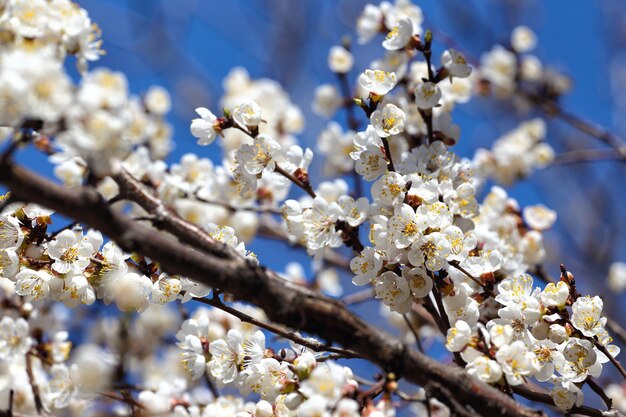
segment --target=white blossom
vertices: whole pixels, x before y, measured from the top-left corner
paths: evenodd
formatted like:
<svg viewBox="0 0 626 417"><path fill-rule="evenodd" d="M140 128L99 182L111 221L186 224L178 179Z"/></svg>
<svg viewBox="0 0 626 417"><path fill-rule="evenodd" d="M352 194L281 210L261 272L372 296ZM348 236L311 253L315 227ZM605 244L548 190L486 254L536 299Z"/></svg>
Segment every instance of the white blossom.
<svg viewBox="0 0 626 417"><path fill-rule="evenodd" d="M446 68L449 74L454 77L464 78L468 77L471 73L472 69L468 64L464 56L460 53L454 49L448 49L442 54L441 61L442 65Z"/></svg>
<svg viewBox="0 0 626 417"><path fill-rule="evenodd" d="M204 146L211 144L220 132L218 119L212 112L205 108L200 107L195 110L200 117L200 118L193 119L190 129L193 136L198 138L198 144Z"/></svg>
<svg viewBox="0 0 626 417"><path fill-rule="evenodd" d="M370 117L370 121L376 132L381 138L385 138L391 135L396 135L404 131L406 122L406 115L403 110L394 105L389 103L384 106L382 110L378 109L373 112Z"/></svg>
<svg viewBox="0 0 626 417"><path fill-rule="evenodd" d="M383 47L388 50L398 50L404 48L410 41L413 35L414 28L411 19L407 17L401 17L391 29L383 42Z"/></svg>
<svg viewBox="0 0 626 417"><path fill-rule="evenodd" d="M393 72L387 72L380 70L373 70L369 69L360 75L358 81L361 87L366 91L378 96L382 96L386 94L394 88L397 82L396 74Z"/></svg>
<svg viewBox="0 0 626 417"><path fill-rule="evenodd" d="M330 48L328 59L328 65L331 71L342 74L348 73L351 70L354 63L354 59L351 53L347 49L342 46L334 46Z"/></svg>
<svg viewBox="0 0 626 417"><path fill-rule="evenodd" d="M438 105L440 98L441 100L442 94L440 89L435 83L428 81L418 84L415 90L415 94L417 107L421 109L429 109Z"/></svg>
<svg viewBox="0 0 626 417"><path fill-rule="evenodd" d="M250 100L246 100L236 106L232 111L232 117L236 124L247 132L249 127L255 127L259 125L262 121L261 116L261 109L259 105L254 101Z"/></svg>

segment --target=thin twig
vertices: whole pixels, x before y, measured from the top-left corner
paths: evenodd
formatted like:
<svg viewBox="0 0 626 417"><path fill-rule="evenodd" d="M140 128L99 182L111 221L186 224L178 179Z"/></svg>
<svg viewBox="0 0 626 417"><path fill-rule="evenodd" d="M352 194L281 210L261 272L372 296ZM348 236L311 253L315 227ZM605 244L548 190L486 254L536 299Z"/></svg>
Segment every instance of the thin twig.
<svg viewBox="0 0 626 417"><path fill-rule="evenodd" d="M604 161L620 161L625 162L626 158L622 157L612 149L580 149L563 153L556 155L550 166L562 166L580 163Z"/></svg>
<svg viewBox="0 0 626 417"><path fill-rule="evenodd" d="M331 352L339 354L347 358L355 358L359 356L355 352L341 348L327 345L312 339L305 338L292 331L286 330L270 323L260 321L238 310L223 303L215 291L211 298L194 298L192 299L201 303L215 307L236 317L243 321L264 329L309 348L317 352Z"/></svg>
<svg viewBox="0 0 626 417"><path fill-rule="evenodd" d="M381 137L381 140L383 144L388 163L388 170L391 171L395 171L395 167L393 163L390 147L387 138Z"/></svg>
<svg viewBox="0 0 626 417"><path fill-rule="evenodd" d="M30 383L34 399L36 409L38 414L42 414L43 406L41 398L39 387L35 380L35 378L32 367L32 355L29 351L26 355L26 369L29 382Z"/></svg>
<svg viewBox="0 0 626 417"><path fill-rule="evenodd" d="M195 193L192 197L199 201L206 204L219 206L224 208L231 212L242 211L246 211L253 212L261 214L275 214L280 215L281 213L280 209L275 208L271 207L252 207L248 206L236 207L226 202L215 200L211 200L203 198L199 196Z"/></svg>
<svg viewBox="0 0 626 417"><path fill-rule="evenodd" d="M612 407L612 399L606 394L601 386L595 382L592 377L588 376L586 380L585 381L593 391L601 397L607 407L609 411Z"/></svg>
<svg viewBox="0 0 626 417"><path fill-rule="evenodd" d="M532 401L543 403L551 406L555 406L554 401L550 395L545 393L534 391L523 385L512 386L514 393ZM584 406L575 407L568 411L571 414L579 414L594 417L604 417L604 412L594 408L582 405Z"/></svg>
<svg viewBox="0 0 626 417"><path fill-rule="evenodd" d="M346 305L354 305L362 303L368 301L372 300L375 293L372 288L367 288L367 289L359 291L355 293L345 296L340 300Z"/></svg>
<svg viewBox="0 0 626 417"><path fill-rule="evenodd" d="M275 166L275 172L279 173L303 190L313 198L316 198L316 195L310 184L311 183L306 182L306 183L298 179L293 175L289 173L277 164Z"/></svg>
<svg viewBox="0 0 626 417"><path fill-rule="evenodd" d="M406 324L413 335L417 345L421 353L425 353L418 333L416 329L413 326L409 318L408 319L408 314L402 314L403 318Z"/></svg>
<svg viewBox="0 0 626 417"><path fill-rule="evenodd" d="M495 294L491 289L486 286L477 278L473 276L466 270L462 267L461 267L459 263L455 261L451 262L449 262L449 265L460 271L462 273L467 277L469 278L485 291L488 295L495 298Z"/></svg>

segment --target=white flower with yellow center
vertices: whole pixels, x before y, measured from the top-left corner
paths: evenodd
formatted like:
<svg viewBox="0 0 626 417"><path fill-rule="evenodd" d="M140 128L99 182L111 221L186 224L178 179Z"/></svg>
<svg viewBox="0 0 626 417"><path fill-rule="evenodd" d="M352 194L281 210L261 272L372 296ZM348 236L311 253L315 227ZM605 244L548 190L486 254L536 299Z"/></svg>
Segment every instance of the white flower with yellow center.
<svg viewBox="0 0 626 417"><path fill-rule="evenodd" d="M455 295L446 297L443 300L445 310L452 324L459 320L465 321L468 325L473 326L477 323L479 317L478 302L471 297L470 296L472 292L464 284L457 287L455 285Z"/></svg>
<svg viewBox="0 0 626 417"><path fill-rule="evenodd" d="M19 257L14 250L8 250L0 249L0 277L11 279L13 279L18 271L19 267Z"/></svg>
<svg viewBox="0 0 626 417"><path fill-rule="evenodd" d="M262 121L261 108L256 102L251 100L248 100L241 103L235 107L232 111L232 117L236 124L247 132L249 127L255 127L259 125Z"/></svg>
<svg viewBox="0 0 626 417"><path fill-rule="evenodd" d="M440 271L446 264L446 258L451 254L452 250L451 246L444 233L434 232L422 236L413 244L409 253L409 260L413 265L418 266L424 264L429 271Z"/></svg>
<svg viewBox="0 0 626 417"><path fill-rule="evenodd" d="M389 232L391 233L394 244L399 248L405 248L409 246L419 238L423 232L428 226L424 217L417 214L412 207L406 204L402 204L401 206L397 206L394 214L389 220L388 224ZM420 264L415 264L413 265L417 266Z"/></svg>
<svg viewBox="0 0 626 417"><path fill-rule="evenodd" d="M370 41L376 34L380 32L381 27L381 23L383 19L383 12L379 7L372 4L366 4L361 14L357 19L356 25L356 29L358 36L358 43L362 45Z"/></svg>
<svg viewBox="0 0 626 417"><path fill-rule="evenodd" d="M468 323L462 320L457 320L454 325L447 331L446 340L446 347L449 351L454 352L459 352L463 350L471 341L472 335L472 330Z"/></svg>
<svg viewBox="0 0 626 417"><path fill-rule="evenodd" d="M226 339L219 339L210 343L209 348L211 355L211 359L208 365L211 373L216 379L219 385L224 385L232 382L238 379L240 374L246 368L252 364L258 363L263 359L265 348L265 336L261 331L257 331L245 340L240 330L232 329L227 332Z"/></svg>
<svg viewBox="0 0 626 417"><path fill-rule="evenodd" d="M360 153L358 159L356 160L355 167L356 172L363 177L366 181L374 181L387 171L388 162L380 146L368 146L365 150Z"/></svg>
<svg viewBox="0 0 626 417"><path fill-rule="evenodd" d="M93 245L98 243L83 237L81 229L64 230L57 235L55 239L48 243L48 256L55 261L51 267L55 271L61 274L81 274L90 263L90 257L100 248Z"/></svg>
<svg viewBox="0 0 626 417"><path fill-rule="evenodd" d="M9 215L0 215L0 249L16 250L22 243L24 236L17 218Z"/></svg>
<svg viewBox="0 0 626 417"><path fill-rule="evenodd" d="M200 107L195 110L200 117L192 120L190 128L192 135L198 139L198 145L205 146L211 144L215 139L220 131L218 118L209 110L202 107Z"/></svg>
<svg viewBox="0 0 626 417"><path fill-rule="evenodd" d="M209 357L208 347L209 325L209 319L207 314L196 314L193 318L185 320L182 324L180 330L176 333L177 346L184 351L179 354L182 358L182 363L186 371L191 372L192 380L196 380L203 376L207 368L207 357Z"/></svg>
<svg viewBox="0 0 626 417"><path fill-rule="evenodd" d="M500 347L496 354L496 360L501 366L507 381L511 385L519 385L524 383L526 377L532 376L539 371L539 364L535 354L527 348L524 342L517 340L510 344Z"/></svg>
<svg viewBox="0 0 626 417"><path fill-rule="evenodd" d="M375 278L382 267L383 261L381 254L378 251L371 247L366 247L359 255L351 260L350 265L351 270L355 275L352 280L355 285L365 285L371 282Z"/></svg>
<svg viewBox="0 0 626 417"><path fill-rule="evenodd" d="M21 318L14 319L5 315L0 322L0 360L6 361L21 358L29 351L33 341L29 335L29 327L28 323L25 319Z"/></svg>
<svg viewBox="0 0 626 417"><path fill-rule="evenodd" d="M515 54L500 45L496 45L493 49L485 53L481 57L481 75L496 87L501 90L501 94L508 93L512 90L517 69L517 60Z"/></svg>
<svg viewBox="0 0 626 417"><path fill-rule="evenodd" d="M331 71L336 73L343 74L347 73L351 70L354 63L354 59L352 53L342 46L334 46L330 48L328 58L328 65Z"/></svg>
<svg viewBox="0 0 626 417"><path fill-rule="evenodd" d="M466 365L466 371L471 375L486 383L494 383L500 380L502 376L502 368L499 363L485 356L480 356L475 359Z"/></svg>
<svg viewBox="0 0 626 417"><path fill-rule="evenodd" d="M50 291L49 282L53 278L49 273L44 270L35 270L27 268L20 271L16 276L15 290L17 294L26 297L27 301L33 300L34 301L47 297Z"/></svg>
<svg viewBox="0 0 626 417"><path fill-rule="evenodd" d="M463 262L468 256L470 251L476 247L477 241L474 232L469 232L465 234L463 232L458 226L448 226L442 231L450 244L451 252L447 257L447 261L456 261Z"/></svg>
<svg viewBox="0 0 626 417"><path fill-rule="evenodd" d="M564 306L569 296L569 287L564 281L560 281L557 283L548 283L542 292L541 291L540 297L542 304L547 307L559 307Z"/></svg>
<svg viewBox="0 0 626 417"><path fill-rule="evenodd" d="M448 72L450 76L461 78L466 78L471 74L472 68L468 64L465 58L462 54L457 51L453 49L449 49L443 52L441 59L441 62L443 66Z"/></svg>
<svg viewBox="0 0 626 417"><path fill-rule="evenodd" d="M240 166L250 175L256 175L260 174L265 170L272 172L275 166L275 159L281 149L280 145L277 142L266 135L258 135L254 140L253 145L243 144L236 153L236 163Z"/></svg>
<svg viewBox="0 0 626 417"><path fill-rule="evenodd" d="M333 247L339 247L342 243L340 232L336 227L336 223L342 213L341 207L335 202L329 203L323 198L318 196L313 201L312 207L304 211L302 218L305 226L305 234L307 241L307 248L311 251L317 251L326 246Z"/></svg>
<svg viewBox="0 0 626 417"><path fill-rule="evenodd" d="M403 110L393 104L387 103L382 110L379 109L373 112L370 117L370 123L374 128L376 133L382 138L401 133L404 131L406 122L406 115Z"/></svg>
<svg viewBox="0 0 626 417"><path fill-rule="evenodd" d="M573 383L567 380L563 380L558 383L551 389L549 393L553 400L556 406L562 410L567 411L571 410L575 406L580 406L583 404L584 398L583 392Z"/></svg>
<svg viewBox="0 0 626 417"><path fill-rule="evenodd" d="M246 377L243 384L254 392L258 394L264 399L270 401L274 401L276 397L280 392L281 388L285 381L293 379L293 374L289 368L290 364L285 361L280 362L273 358L263 358L257 363L253 364L244 371Z"/></svg>
<svg viewBox="0 0 626 417"><path fill-rule="evenodd" d="M182 289L182 285L180 280L176 278L170 277L169 275L162 273L157 281L153 285L151 296L153 301L160 304L164 304L175 300Z"/></svg>
<svg viewBox="0 0 626 417"><path fill-rule="evenodd" d="M523 218L526 223L533 229L541 231L546 230L552 227L557 218L556 212L550 209L543 205L526 206L523 211Z"/></svg>
<svg viewBox="0 0 626 417"><path fill-rule="evenodd" d="M607 319L601 316L603 306L603 302L601 298L597 296L592 297L588 296L580 297L572 304L572 316L571 320L574 327L580 331L583 335L592 337L602 332L606 323Z"/></svg>
<svg viewBox="0 0 626 417"><path fill-rule="evenodd" d="M404 48L410 41L413 35L413 21L408 17L404 16L399 18L397 22L386 36L386 37L382 44L385 49L390 50L398 50Z"/></svg>
<svg viewBox="0 0 626 417"><path fill-rule="evenodd" d="M517 53L524 53L532 51L535 47L537 43L537 38L534 32L529 28L525 26L518 26L511 32L511 45Z"/></svg>
<svg viewBox="0 0 626 417"><path fill-rule="evenodd" d="M54 364L50 370L51 379L48 383L46 388L46 400L57 409L62 409L67 407L72 400L72 396L76 393L78 387L76 382L73 377L78 374L77 365L73 365L69 368L63 364Z"/></svg>
<svg viewBox="0 0 626 417"><path fill-rule="evenodd" d="M587 340L571 338L561 352L555 353L554 362L557 371L566 379L575 383L584 381L589 376L595 377L599 376L602 370L602 365L598 359L598 356L594 348L593 343Z"/></svg>
<svg viewBox="0 0 626 417"><path fill-rule="evenodd" d="M193 381L197 380L205 374L207 367L206 359L207 353L204 348L202 339L194 335L188 334L181 340L177 344L183 351L180 355L182 359L182 363L186 371L190 373Z"/></svg>
<svg viewBox="0 0 626 417"><path fill-rule="evenodd" d="M510 325L506 324L498 324L492 321L487 323L487 327L489 331L490 341L494 346L499 347L509 344L513 340L514 336L514 330Z"/></svg>
<svg viewBox="0 0 626 417"><path fill-rule="evenodd" d="M397 312L401 314L405 314L409 312L412 305L413 299L411 291L407 281L403 276L399 276L392 271L387 271L380 275L376 280L375 288L376 298L382 299L384 304L390 307L391 311Z"/></svg>
<svg viewBox="0 0 626 417"><path fill-rule="evenodd" d="M208 365L211 374L221 386L232 382L236 380L241 370L242 372L244 365L244 355L243 348L244 338L240 331L236 329L232 329L227 332L226 339L219 339L210 343L209 347L209 351L211 355L211 359Z"/></svg>
<svg viewBox="0 0 626 417"><path fill-rule="evenodd" d="M149 299L152 289L153 282L146 276L132 272L124 275L116 275L115 278L107 280L105 284L105 292L104 301L108 304L114 301L120 310L126 312L136 311L141 312L145 310L149 305Z"/></svg>
<svg viewBox="0 0 626 417"><path fill-rule="evenodd" d="M438 229L443 230L452 224L453 216L450 212L448 206L444 203L437 201L432 204L424 204L418 207L416 211L419 215L424 217L428 227L432 229Z"/></svg>
<svg viewBox="0 0 626 417"><path fill-rule="evenodd" d="M427 297L433 287L433 280L428 275L427 270L422 266L413 268L405 267L402 271L402 275L407 281L414 297L419 298Z"/></svg>
<svg viewBox="0 0 626 417"><path fill-rule="evenodd" d="M393 72L388 72L380 70L373 70L369 69L360 75L358 81L360 85L364 90L377 96L382 96L386 94L394 88L397 82L396 74Z"/></svg>
<svg viewBox="0 0 626 417"><path fill-rule="evenodd" d="M363 223L367 218L369 210L369 202L367 198L363 197L359 198L356 200L347 194L339 197L337 203L341 208L343 212L339 219L346 221L350 226L355 227Z"/></svg>
<svg viewBox="0 0 626 417"><path fill-rule="evenodd" d="M478 213L478 204L475 195L475 186L469 183L463 183L453 189L451 182L445 182L443 187L450 187L445 192L442 190L444 196L442 198L453 214L457 214L465 218L472 218Z"/></svg>
<svg viewBox="0 0 626 417"><path fill-rule="evenodd" d="M308 378L302 381L300 390L308 398L318 395L325 400L336 402L342 397L342 390L348 381L347 369L332 362L324 362L317 365ZM315 414L311 414L313 417Z"/></svg>
<svg viewBox="0 0 626 417"><path fill-rule="evenodd" d="M429 81L419 83L415 89L416 104L418 108L423 109L429 109L435 107L439 102L442 96L441 90L437 85Z"/></svg>
<svg viewBox="0 0 626 417"><path fill-rule="evenodd" d="M518 304L525 301L529 297L531 297L533 290L533 280L531 276L527 274L521 274L515 277L507 277L497 286L499 294L496 297L496 301L506 306L513 304Z"/></svg>
<svg viewBox="0 0 626 417"><path fill-rule="evenodd" d="M405 194L406 182L403 176L393 171L385 173L380 179L373 183L371 191L373 199L380 204L391 206L401 203L404 199Z"/></svg>
<svg viewBox="0 0 626 417"><path fill-rule="evenodd" d="M69 276L64 279L64 288L59 298L68 307L73 308L80 304L91 305L96 300L94 289L82 274Z"/></svg>

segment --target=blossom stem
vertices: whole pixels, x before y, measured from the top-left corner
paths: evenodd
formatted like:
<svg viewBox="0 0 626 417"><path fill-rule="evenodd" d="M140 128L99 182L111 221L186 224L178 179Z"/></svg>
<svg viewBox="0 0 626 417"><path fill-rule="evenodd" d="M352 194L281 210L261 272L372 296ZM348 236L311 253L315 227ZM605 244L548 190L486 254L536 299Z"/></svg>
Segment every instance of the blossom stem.
<svg viewBox="0 0 626 417"><path fill-rule="evenodd" d="M448 264L458 270L482 288L483 288L488 295L494 298L495 298L495 293L489 288L485 285L477 278L473 276L466 270L462 267L455 261L453 261Z"/></svg>
<svg viewBox="0 0 626 417"><path fill-rule="evenodd" d="M554 401L550 395L546 393L534 391L530 389L525 385L519 385L511 387L514 393L532 401L547 404L555 407ZM568 413L584 415L592 417L602 417L605 415L603 411L583 405L584 406L574 407Z"/></svg>
<svg viewBox="0 0 626 417"><path fill-rule="evenodd" d="M617 369L624 378L625 380L626 378L626 371L619 361L610 353L604 345L603 345L594 337L592 340L595 346L606 356Z"/></svg>
<svg viewBox="0 0 626 417"><path fill-rule="evenodd" d="M41 399L39 387L36 382L33 371L32 362L32 356L35 356L30 352L26 352L26 369L29 382L31 386L32 391L36 409L39 415L41 414L43 409L43 404Z"/></svg>
<svg viewBox="0 0 626 417"><path fill-rule="evenodd" d="M300 336L294 332L284 329L272 324L258 320L234 308L223 303L218 294L215 290L211 298L193 298L195 301L215 307L236 317L243 321L264 329L309 348L317 352L331 352L343 355L346 358L354 358L358 357L358 353L349 350L324 344L317 341L305 338Z"/></svg>
<svg viewBox="0 0 626 417"><path fill-rule="evenodd" d="M418 333L416 329L415 329L408 316L408 314L403 314L403 318L407 326L413 335L416 341L417 346L421 353L425 353Z"/></svg>
<svg viewBox="0 0 626 417"><path fill-rule="evenodd" d="M346 296L340 300L346 305L354 305L371 300L375 293L372 287Z"/></svg>
<svg viewBox="0 0 626 417"><path fill-rule="evenodd" d="M293 175L284 170L279 164L275 164L275 172L279 173L303 190L313 198L316 198L316 194L308 181L304 182L298 179Z"/></svg>
<svg viewBox="0 0 626 417"><path fill-rule="evenodd" d="M619 161L626 162L626 159L618 154L612 149L580 149L556 155L554 160L550 166L562 166L580 163L604 161Z"/></svg>
<svg viewBox="0 0 626 417"><path fill-rule="evenodd" d="M216 200L209 200L201 197L196 194L192 196L197 200L206 204L219 206L225 208L231 212L242 211L246 211L253 212L261 214L269 213L270 214L281 214L281 211L278 209L270 207L250 207L248 206L236 207L225 202Z"/></svg>
<svg viewBox="0 0 626 417"><path fill-rule="evenodd" d="M392 159L390 147L387 138L383 137L381 137L381 141L383 142L385 153L387 157L388 163L388 167L389 171L395 171L395 167Z"/></svg>
<svg viewBox="0 0 626 417"><path fill-rule="evenodd" d="M592 377L588 376L586 380L585 381L594 392L599 395L606 405L609 411L612 407L612 399L605 393L603 389Z"/></svg>

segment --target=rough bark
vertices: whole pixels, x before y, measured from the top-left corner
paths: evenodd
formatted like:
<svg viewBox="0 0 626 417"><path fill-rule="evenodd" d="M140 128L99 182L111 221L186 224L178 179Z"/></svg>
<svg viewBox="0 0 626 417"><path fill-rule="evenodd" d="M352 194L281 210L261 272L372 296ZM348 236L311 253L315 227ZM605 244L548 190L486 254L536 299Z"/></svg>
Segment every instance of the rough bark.
<svg viewBox="0 0 626 417"><path fill-rule="evenodd" d="M5 160L0 166L0 181L10 189L14 201L34 202L101 231L126 251L139 253L160 263L163 269L169 273L182 275L225 291L239 299L261 307L270 319L286 326L316 335L330 343L339 344L388 371L392 371L411 382L420 385L452 407L454 415L515 416L538 416L544 414L524 406L500 391L471 377L460 368L440 363L399 342L396 338L370 325L349 311L343 303L283 280L270 270L250 264L220 244L207 239L202 230L181 221L156 199L143 203L144 208L158 209L157 225L172 233L165 233L131 219L107 205L92 187L69 189ZM129 181L121 195L136 200L143 194L140 183L135 182L124 172L116 177L122 183Z"/></svg>

